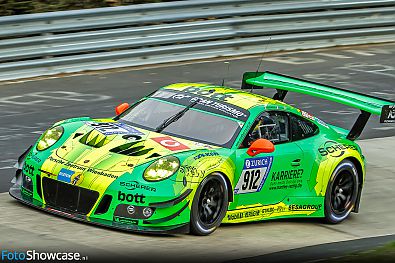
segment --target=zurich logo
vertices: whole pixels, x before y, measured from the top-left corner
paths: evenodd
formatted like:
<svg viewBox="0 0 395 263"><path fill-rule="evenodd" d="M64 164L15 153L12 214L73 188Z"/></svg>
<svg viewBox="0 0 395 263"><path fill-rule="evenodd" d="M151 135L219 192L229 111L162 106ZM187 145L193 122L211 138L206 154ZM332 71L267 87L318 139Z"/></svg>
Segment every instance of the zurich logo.
<svg viewBox="0 0 395 263"><path fill-rule="evenodd" d="M247 169L250 168L251 165L249 160L246 160L245 162L245 166Z"/></svg>

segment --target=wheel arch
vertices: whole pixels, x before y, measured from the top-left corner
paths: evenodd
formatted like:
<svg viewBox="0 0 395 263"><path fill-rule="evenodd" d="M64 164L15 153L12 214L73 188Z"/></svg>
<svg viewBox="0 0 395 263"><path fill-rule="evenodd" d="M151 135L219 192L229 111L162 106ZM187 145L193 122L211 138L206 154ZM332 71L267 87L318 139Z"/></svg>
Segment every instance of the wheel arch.
<svg viewBox="0 0 395 263"><path fill-rule="evenodd" d="M233 187L228 176L224 173L219 171L212 171L214 172L209 173L213 175L218 174L222 175L225 179L228 189L228 194L229 202L233 202L234 198L233 193Z"/></svg>
<svg viewBox="0 0 395 263"><path fill-rule="evenodd" d="M358 193L356 202L354 207L353 212L358 213L359 211L360 202L362 190L364 182L364 171L363 167L361 163L357 158L351 156L346 158L343 160L347 160L353 163L355 166L357 170L358 176L358 183L359 181L358 189Z"/></svg>
<svg viewBox="0 0 395 263"><path fill-rule="evenodd" d="M352 162L355 166L357 170L358 174L358 178L360 186L362 187L364 180L364 170L362 165L358 159L354 157L348 157L343 160L348 160Z"/></svg>

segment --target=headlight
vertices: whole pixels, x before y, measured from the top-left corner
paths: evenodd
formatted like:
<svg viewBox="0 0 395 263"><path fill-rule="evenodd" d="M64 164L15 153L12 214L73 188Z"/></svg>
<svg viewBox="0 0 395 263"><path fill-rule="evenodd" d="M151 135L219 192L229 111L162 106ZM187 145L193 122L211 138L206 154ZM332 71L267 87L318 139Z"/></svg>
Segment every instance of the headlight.
<svg viewBox="0 0 395 263"><path fill-rule="evenodd" d="M180 165L179 159L173 156L168 156L160 159L156 161L149 166L148 166L144 172L143 177L146 181L158 181L163 180L173 175L178 169Z"/></svg>
<svg viewBox="0 0 395 263"><path fill-rule="evenodd" d="M56 143L60 138L63 134L64 130L62 126L58 126L47 130L41 137L37 145L37 150L42 151L47 149Z"/></svg>

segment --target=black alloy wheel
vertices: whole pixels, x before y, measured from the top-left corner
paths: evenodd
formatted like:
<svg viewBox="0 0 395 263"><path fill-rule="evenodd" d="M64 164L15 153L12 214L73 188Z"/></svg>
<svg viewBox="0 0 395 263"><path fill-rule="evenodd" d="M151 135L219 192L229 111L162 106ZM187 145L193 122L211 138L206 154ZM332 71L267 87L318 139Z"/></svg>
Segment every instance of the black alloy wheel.
<svg viewBox="0 0 395 263"><path fill-rule="evenodd" d="M355 166L351 161L345 160L339 164L333 173L328 185L326 193L325 202L325 217L327 222L332 223L338 223L342 221L347 218L353 209L355 205L358 194L358 174L357 170Z"/></svg>
<svg viewBox="0 0 395 263"><path fill-rule="evenodd" d="M220 224L227 211L228 205L228 189L225 178L222 174L212 174L205 178L197 189L192 206L191 217L191 233L198 235L207 235L212 233Z"/></svg>

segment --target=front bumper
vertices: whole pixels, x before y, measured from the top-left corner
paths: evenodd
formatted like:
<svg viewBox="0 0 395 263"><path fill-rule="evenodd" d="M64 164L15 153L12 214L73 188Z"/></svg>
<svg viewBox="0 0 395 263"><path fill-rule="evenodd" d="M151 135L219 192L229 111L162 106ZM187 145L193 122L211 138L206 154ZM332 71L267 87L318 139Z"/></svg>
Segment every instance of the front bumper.
<svg viewBox="0 0 395 263"><path fill-rule="evenodd" d="M173 194L155 195L144 195L144 191L130 191L125 186L121 187L116 179L106 188L100 184L95 188L83 187L77 184L60 180L50 172L43 170L43 161L48 159L46 155L42 156L32 153L30 148L20 156L15 167L17 169L9 192L12 197L25 204L53 214L88 223L129 231L148 233L177 234L189 232L190 200L191 189L184 189L183 193L172 199ZM151 208L151 216L143 213L146 207ZM178 190L183 189L184 185L179 185ZM129 212L129 206L133 207L133 212ZM127 200L132 197L137 200Z"/></svg>
<svg viewBox="0 0 395 263"><path fill-rule="evenodd" d="M9 189L9 194L14 198L22 203L41 210L60 216L75 220L86 223L127 231L144 233L157 234L174 234L189 233L189 223L181 224L172 226L150 227L145 226L133 225L121 222L118 222L101 219L93 218L83 215L75 213L71 213L68 211L62 211L61 209L44 204L21 191L21 187L19 184L15 184Z"/></svg>

